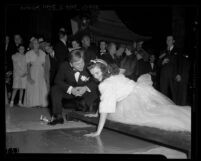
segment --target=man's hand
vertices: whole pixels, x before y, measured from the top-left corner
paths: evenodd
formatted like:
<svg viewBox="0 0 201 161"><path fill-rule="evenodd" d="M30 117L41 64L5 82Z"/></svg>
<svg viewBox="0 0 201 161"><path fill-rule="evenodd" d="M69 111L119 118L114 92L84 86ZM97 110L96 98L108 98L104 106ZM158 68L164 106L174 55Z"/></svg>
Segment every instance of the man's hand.
<svg viewBox="0 0 201 161"><path fill-rule="evenodd" d="M78 87L73 87L71 91L71 93L75 96L80 96L79 92Z"/></svg>
<svg viewBox="0 0 201 161"><path fill-rule="evenodd" d="M159 58L160 59L161 59L167 54L165 53L164 53L160 55Z"/></svg>
<svg viewBox="0 0 201 161"><path fill-rule="evenodd" d="M176 79L177 82L180 82L181 80L181 76L178 74L175 79Z"/></svg>
<svg viewBox="0 0 201 161"><path fill-rule="evenodd" d="M77 87L78 93L81 97L87 90L87 87L85 86L81 87Z"/></svg>
<svg viewBox="0 0 201 161"><path fill-rule="evenodd" d="M162 65L166 64L170 61L168 60L170 59L166 58L162 61Z"/></svg>

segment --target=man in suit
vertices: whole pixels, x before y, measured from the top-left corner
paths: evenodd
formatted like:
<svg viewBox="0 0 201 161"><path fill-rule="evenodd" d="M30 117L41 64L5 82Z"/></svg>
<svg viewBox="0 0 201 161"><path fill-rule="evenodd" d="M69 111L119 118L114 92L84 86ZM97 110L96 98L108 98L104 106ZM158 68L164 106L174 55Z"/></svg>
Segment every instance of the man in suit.
<svg viewBox="0 0 201 161"><path fill-rule="evenodd" d="M152 81L153 83L153 87L157 89L158 89L158 69L157 65L155 61L156 59L154 54L151 54L149 58L149 73L151 76Z"/></svg>
<svg viewBox="0 0 201 161"><path fill-rule="evenodd" d="M90 61L91 60L92 60L96 59L98 51L96 46L92 45L91 46L91 41L89 36L88 35L84 35L82 38L81 42L82 44L82 48L84 51L84 58L87 65Z"/></svg>
<svg viewBox="0 0 201 161"><path fill-rule="evenodd" d="M61 64L61 65L55 78L55 84L51 89L51 96L53 108L53 114L52 121L48 124L53 125L58 124L58 123L62 124L64 121L62 115L62 99L74 100L75 102L80 101L80 105L82 105L84 109L85 108L93 106L93 104L98 98L98 82L95 82L94 78L89 74L89 72L86 67L85 62L82 56L83 54L81 50L75 50L71 52L69 62L67 61Z"/></svg>
<svg viewBox="0 0 201 161"><path fill-rule="evenodd" d="M59 31L58 36L59 34L59 42L55 45L54 49L55 53L55 57L58 62L58 68L60 64L69 59L69 53L67 45L67 36L66 32L62 31Z"/></svg>
<svg viewBox="0 0 201 161"><path fill-rule="evenodd" d="M181 81L181 67L180 56L177 49L176 49L174 45L175 41L173 36L171 35L166 37L166 41L167 47L159 57L160 76L160 88L161 92L170 98L176 103L177 101L177 93L178 87L176 84L176 83ZM170 94L169 92L170 90Z"/></svg>
<svg viewBox="0 0 201 161"><path fill-rule="evenodd" d="M187 103L189 103L187 98L188 94L189 77L190 73L190 69L192 64L188 55L182 55L181 58L181 78L182 78L180 82L176 82L177 88L178 86L176 103L177 105L181 105L184 106L189 104Z"/></svg>
<svg viewBox="0 0 201 161"><path fill-rule="evenodd" d="M50 72L49 70L50 74L49 78L50 86L51 87L52 87L54 83L54 79L56 74L57 64L57 60L55 56L55 51L53 49L52 45L48 42L46 42L45 47L45 51L48 55L50 66Z"/></svg>
<svg viewBox="0 0 201 161"><path fill-rule="evenodd" d="M100 40L99 45L99 52L97 53L97 57L101 59L102 56L106 54L107 54L107 52L106 47L107 49L107 44L105 40Z"/></svg>

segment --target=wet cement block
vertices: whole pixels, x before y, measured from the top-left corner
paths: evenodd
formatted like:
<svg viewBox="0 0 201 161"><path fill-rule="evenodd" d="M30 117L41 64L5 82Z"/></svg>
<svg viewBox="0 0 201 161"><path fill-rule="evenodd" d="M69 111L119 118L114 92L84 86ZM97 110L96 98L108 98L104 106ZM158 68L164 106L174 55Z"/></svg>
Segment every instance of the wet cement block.
<svg viewBox="0 0 201 161"><path fill-rule="evenodd" d="M189 159L190 157L191 159L190 153L191 155L191 133L187 132L178 132L168 131L160 129L150 127L134 125L129 125L112 121L108 120L107 119L105 126L103 127L110 129L110 130L114 130L121 133L136 137L145 140L150 141L157 144L171 148L187 153ZM93 118L85 117L83 112L72 111L68 113L67 112L68 117L81 120L92 124L98 124L98 118Z"/></svg>

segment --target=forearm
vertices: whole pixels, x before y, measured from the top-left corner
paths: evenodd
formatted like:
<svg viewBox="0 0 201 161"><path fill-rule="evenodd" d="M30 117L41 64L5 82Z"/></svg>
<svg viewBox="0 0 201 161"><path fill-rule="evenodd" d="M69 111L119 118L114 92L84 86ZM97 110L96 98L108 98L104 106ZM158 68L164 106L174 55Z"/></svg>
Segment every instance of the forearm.
<svg viewBox="0 0 201 161"><path fill-rule="evenodd" d="M28 64L27 67L27 77L30 78L31 78L30 67L31 69L31 64Z"/></svg>
<svg viewBox="0 0 201 161"><path fill-rule="evenodd" d="M100 116L99 123L98 124L97 133L101 134L99 133L101 133L105 123L107 117L107 113L101 113Z"/></svg>

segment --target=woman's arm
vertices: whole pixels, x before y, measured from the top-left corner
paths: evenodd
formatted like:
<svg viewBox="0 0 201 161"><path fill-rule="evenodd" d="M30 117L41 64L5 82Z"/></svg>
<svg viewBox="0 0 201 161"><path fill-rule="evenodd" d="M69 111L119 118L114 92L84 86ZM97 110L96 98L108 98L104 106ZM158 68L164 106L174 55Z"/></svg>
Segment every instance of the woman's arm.
<svg viewBox="0 0 201 161"><path fill-rule="evenodd" d="M28 63L27 66L27 79L32 85L34 82L34 81L31 77L30 69L31 67L31 63Z"/></svg>
<svg viewBox="0 0 201 161"><path fill-rule="evenodd" d="M50 62L49 55L46 55L45 58L44 71L45 71L44 75L45 74L44 76L46 81L48 90L49 90L49 81L50 77L49 79L50 75Z"/></svg>
<svg viewBox="0 0 201 161"><path fill-rule="evenodd" d="M108 113L102 113L101 112L99 121L97 131L93 133L87 134L84 136L91 136L92 137L99 136L102 131L103 128L106 120L107 116Z"/></svg>
<svg viewBox="0 0 201 161"><path fill-rule="evenodd" d="M97 109L96 113L91 113L83 115L86 117L98 117L98 111Z"/></svg>

